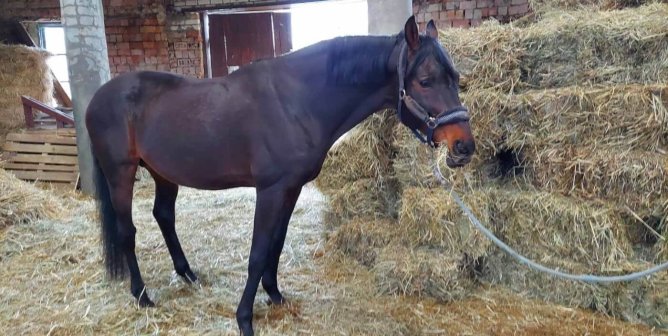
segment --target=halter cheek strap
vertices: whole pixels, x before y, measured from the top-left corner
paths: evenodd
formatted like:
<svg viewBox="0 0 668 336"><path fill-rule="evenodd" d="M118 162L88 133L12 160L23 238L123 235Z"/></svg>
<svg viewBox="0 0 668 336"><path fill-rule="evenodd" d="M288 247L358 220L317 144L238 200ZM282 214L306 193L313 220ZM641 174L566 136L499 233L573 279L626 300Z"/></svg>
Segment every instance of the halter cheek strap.
<svg viewBox="0 0 668 336"><path fill-rule="evenodd" d="M409 112L415 117L425 124L428 132L424 134L417 128L410 128L414 134L421 142L426 143L431 147L435 147L433 140L433 134L436 128L444 125L462 121L468 121L470 118L467 109L461 105L441 113L434 117L429 114L419 103L406 93L404 86L404 82L406 73L406 66L407 44L404 42L401 47L397 69L399 80L399 97L397 111L400 120L402 120L402 106L405 104Z"/></svg>

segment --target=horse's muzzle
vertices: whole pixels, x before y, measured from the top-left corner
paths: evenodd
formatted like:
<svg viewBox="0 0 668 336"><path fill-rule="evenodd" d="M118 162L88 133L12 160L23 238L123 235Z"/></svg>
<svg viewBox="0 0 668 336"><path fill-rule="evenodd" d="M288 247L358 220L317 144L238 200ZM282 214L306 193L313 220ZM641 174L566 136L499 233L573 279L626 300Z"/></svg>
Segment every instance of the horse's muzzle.
<svg viewBox="0 0 668 336"><path fill-rule="evenodd" d="M475 143L472 139L467 141L457 140L453 146L451 151L446 159L446 163L449 167L454 168L463 166L469 163L476 149Z"/></svg>

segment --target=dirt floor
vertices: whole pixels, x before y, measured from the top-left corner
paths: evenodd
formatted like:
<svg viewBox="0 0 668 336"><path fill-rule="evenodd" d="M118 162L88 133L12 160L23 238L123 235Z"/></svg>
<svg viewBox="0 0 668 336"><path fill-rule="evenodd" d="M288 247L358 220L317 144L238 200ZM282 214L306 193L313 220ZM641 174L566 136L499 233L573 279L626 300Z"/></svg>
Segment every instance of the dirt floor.
<svg viewBox="0 0 668 336"><path fill-rule="evenodd" d="M136 190L134 216L138 231L137 252L141 269L150 294L159 307L151 309L138 308L129 292L129 282L107 282L103 271L98 230L93 201L67 193L64 198L70 210L65 219L11 226L0 232L0 327L4 335L238 335L234 314L245 282L255 196L253 188L211 192L182 188L177 203L177 228L186 254L195 271L202 279L201 287L187 285L176 276L161 234L151 215L153 186L143 182ZM599 314L526 300L502 288L487 288L466 300L445 304L416 298L392 297L377 294L371 274L344 257L329 254L320 217L325 200L315 188L307 186L300 197L288 234L279 272L279 283L290 304L283 307L267 306L265 293L260 289L256 300L254 324L258 335L652 335L667 334L643 326L611 319Z"/></svg>

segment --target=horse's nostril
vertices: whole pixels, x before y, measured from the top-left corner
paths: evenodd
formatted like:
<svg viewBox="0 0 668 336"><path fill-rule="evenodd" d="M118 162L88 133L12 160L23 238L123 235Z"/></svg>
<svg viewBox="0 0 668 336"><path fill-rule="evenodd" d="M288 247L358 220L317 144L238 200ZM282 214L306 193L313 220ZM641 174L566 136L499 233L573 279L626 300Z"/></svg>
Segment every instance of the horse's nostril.
<svg viewBox="0 0 668 336"><path fill-rule="evenodd" d="M475 145L471 142L466 142L459 140L458 139L455 143L454 149L456 154L461 155L470 155L474 152L475 148Z"/></svg>
<svg viewBox="0 0 668 336"><path fill-rule="evenodd" d="M455 152L458 154L466 155L468 151L467 147L462 140L457 140L455 143Z"/></svg>

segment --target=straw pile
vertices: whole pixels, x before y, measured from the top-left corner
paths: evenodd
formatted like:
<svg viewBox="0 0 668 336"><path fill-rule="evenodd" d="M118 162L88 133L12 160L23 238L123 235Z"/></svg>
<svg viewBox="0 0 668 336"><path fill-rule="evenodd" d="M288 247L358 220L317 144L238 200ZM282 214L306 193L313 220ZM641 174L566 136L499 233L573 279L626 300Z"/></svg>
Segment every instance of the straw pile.
<svg viewBox="0 0 668 336"><path fill-rule="evenodd" d="M542 10L518 25L501 25L490 21L475 29L442 31L440 37L463 75L461 99L470 108L477 147L476 156L468 166L453 171L444 165L445 148L440 148L435 154L418 142L406 128L397 124L391 134L390 167L382 172L397 183L394 196L398 201L385 221L355 218L343 224L331 237L331 244L373 271L379 293L426 296L443 301L460 300L479 288L479 282L502 285L531 297L563 305L593 309L615 317L667 328L668 292L658 290L667 280L663 275L628 284L607 286L582 284L558 280L533 272L500 252L470 226L467 219L432 175L434 154L446 179L464 198L482 222L488 225L500 238L526 256L548 266L577 273L618 274L647 267L647 263L668 260L668 243L660 236L668 236L668 62L668 5L653 2L636 8L605 11L600 10L636 6L623 1L610 0L576 10ZM363 152L362 147L349 152Z"/></svg>
<svg viewBox="0 0 668 336"><path fill-rule="evenodd" d="M60 199L50 193L18 179L3 169L0 169L0 229L13 225L30 223L40 219L49 218L56 218L64 213L65 209Z"/></svg>
<svg viewBox="0 0 668 336"><path fill-rule="evenodd" d="M20 95L26 95L48 104L52 102L53 83L49 69L46 63L49 53L44 50L18 45L8 45L0 44L0 80L0 130L5 132L25 125Z"/></svg>

